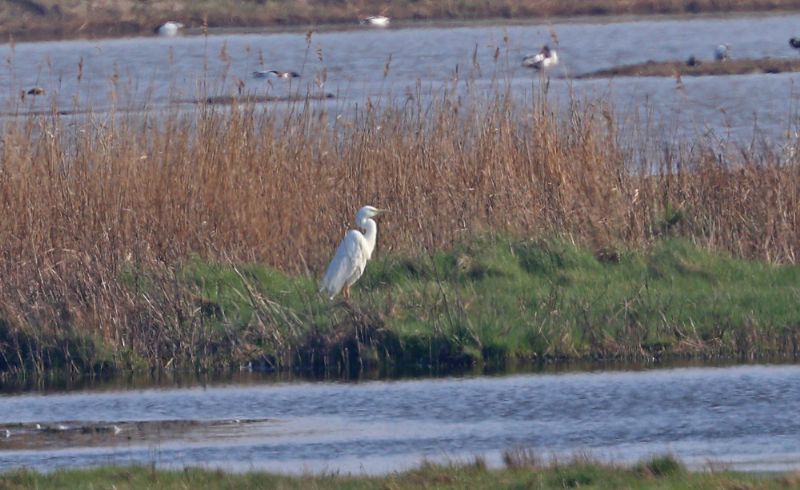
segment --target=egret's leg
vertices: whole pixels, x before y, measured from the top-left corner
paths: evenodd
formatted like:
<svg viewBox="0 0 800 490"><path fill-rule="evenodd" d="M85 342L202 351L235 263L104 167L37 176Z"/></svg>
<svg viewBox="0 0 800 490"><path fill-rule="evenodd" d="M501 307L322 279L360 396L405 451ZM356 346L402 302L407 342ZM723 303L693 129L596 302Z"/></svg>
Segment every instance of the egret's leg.
<svg viewBox="0 0 800 490"><path fill-rule="evenodd" d="M349 286L345 286L343 289L342 293L344 298L347 300L351 299L350 298L350 288Z"/></svg>

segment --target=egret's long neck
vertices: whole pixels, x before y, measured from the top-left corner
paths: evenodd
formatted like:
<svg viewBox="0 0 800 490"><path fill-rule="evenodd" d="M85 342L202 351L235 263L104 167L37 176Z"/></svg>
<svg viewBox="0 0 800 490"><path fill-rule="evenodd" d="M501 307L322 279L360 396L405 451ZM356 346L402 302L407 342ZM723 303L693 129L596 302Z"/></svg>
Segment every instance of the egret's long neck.
<svg viewBox="0 0 800 490"><path fill-rule="evenodd" d="M360 224L361 228L365 230L364 236L367 242L368 246L368 257L372 258L371 257L372 253L374 250L376 244L377 234L377 225L375 221L371 219L364 219Z"/></svg>

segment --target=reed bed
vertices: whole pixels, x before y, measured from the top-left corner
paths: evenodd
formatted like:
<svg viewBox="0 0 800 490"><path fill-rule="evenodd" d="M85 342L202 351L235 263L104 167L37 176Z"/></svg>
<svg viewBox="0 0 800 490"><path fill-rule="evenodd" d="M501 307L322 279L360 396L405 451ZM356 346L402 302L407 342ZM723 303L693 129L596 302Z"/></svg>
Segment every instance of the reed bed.
<svg viewBox="0 0 800 490"><path fill-rule="evenodd" d="M623 250L647 250L659 237L680 236L710 249L774 263L796 264L800 239L800 167L783 146L759 145L720 152L714 143L701 138L686 145L662 146L663 136L629 128L615 119L612 109L599 102L574 102L566 112L553 107L543 95L521 105L508 90L498 89L488 94L458 95L444 91L377 105L368 104L339 117L309 101L284 110L247 104L224 107L203 104L192 114L153 111L141 117L63 117L54 113L7 120L2 127L0 189L0 347L2 370L33 369L40 371L59 365L79 372L117 366L162 367L189 365L200 368L247 361L250 350L264 347L285 365L302 356L295 342L314 342L306 330L309 317L333 324L344 319L326 316L325 304L312 298L315 282L359 207L368 203L393 210L381 220L377 254L426 257L480 234L531 238L561 236L590 249L602 260L614 261ZM194 262L232 264L257 313L246 332L233 329L214 304L201 294L203 279L186 282L186 266ZM305 279L305 296L292 308L281 302L281 287L267 292L253 288L235 264L258 263ZM349 317L352 324L379 332L383 321L373 313L355 309Z"/></svg>

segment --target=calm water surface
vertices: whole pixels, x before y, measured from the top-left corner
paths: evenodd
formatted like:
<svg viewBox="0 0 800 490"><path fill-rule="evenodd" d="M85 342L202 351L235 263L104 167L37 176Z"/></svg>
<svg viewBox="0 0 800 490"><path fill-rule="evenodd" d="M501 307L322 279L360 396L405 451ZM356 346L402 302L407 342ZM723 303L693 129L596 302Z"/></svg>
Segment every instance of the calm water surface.
<svg viewBox="0 0 800 490"><path fill-rule="evenodd" d="M545 41L553 44L547 24L501 26L484 24L459 27L413 27L398 29L367 29L314 33L309 42L303 33L226 34L165 39L156 37L113 40L28 43L0 46L5 65L0 71L0 93L8 94L5 112L45 109L54 99L62 109L79 107L102 111L113 108L138 109L209 95L235 94L240 80L248 93L281 95L289 92L336 93L337 100L327 103L337 110L345 110L351 103L363 103L366 96L391 94L401 99L420 84L424 90L447 86L489 87L494 78L510 83L520 95L538 93L541 80L533 71L520 67L521 56L536 51ZM752 137L756 127L775 139L783 138L792 127L797 105L796 74L683 78L683 89L677 89L674 78L629 78L571 81L569 75L625 64L654 60L686 59L691 55L710 60L717 43L731 43L733 58L798 56L786 40L800 34L798 14L738 18L650 19L638 21L554 24L561 64L554 72L550 87L550 93L567 101L571 95L612 101L621 114L640 114L649 110L657 124L694 133L711 131L720 136ZM300 71L303 77L289 83L279 80L268 83L251 77L252 70L272 69ZM19 101L20 90L37 85L47 88L48 96ZM493 59L497 47L502 55Z"/></svg>
<svg viewBox="0 0 800 490"><path fill-rule="evenodd" d="M198 465L236 470L265 469L283 472L326 471L381 473L417 465L424 459L461 459L483 454L491 464L499 464L502 451L514 447L532 448L544 455L568 455L587 450L597 458L628 462L653 454L672 452L697 469L714 462L742 470L780 470L800 468L800 366L744 366L721 368L687 368L646 371L545 374L361 383L279 383L120 391L13 394L0 397L0 426L21 423L51 425L70 420L115 422L189 420L223 421L254 419L256 423L223 425L211 430L164 435L145 441L126 439L124 430L101 445L19 450L10 448L20 430L0 441L0 471L23 466L45 470L66 466L156 462L163 466Z"/></svg>

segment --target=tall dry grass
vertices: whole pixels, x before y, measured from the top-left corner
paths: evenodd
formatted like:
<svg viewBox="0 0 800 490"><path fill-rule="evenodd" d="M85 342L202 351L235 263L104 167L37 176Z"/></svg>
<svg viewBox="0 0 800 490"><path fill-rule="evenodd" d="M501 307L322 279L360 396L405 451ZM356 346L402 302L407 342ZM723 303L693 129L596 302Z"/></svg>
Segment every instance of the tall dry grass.
<svg viewBox="0 0 800 490"><path fill-rule="evenodd" d="M540 97L523 106L509 93L500 89L490 95L459 97L441 93L378 107L369 104L344 117L334 117L311 104L297 104L291 112L237 104L231 107L203 106L191 115L174 112L136 117L65 118L57 114L9 120L3 125L0 158L0 345L5 367L28 364L23 358L36 359L37 370L64 363L82 371L83 350L107 346L118 356L141 357L153 365L168 365L181 359L197 364L236 339L206 336L193 294L177 278L181 262L192 256L225 261L258 261L287 271L318 276L359 206L369 203L392 209L380 223L379 253L394 251L412 255L444 248L470 234L499 232L525 236L568 235L610 260L622 247L644 247L663 234L686 236L703 245L768 261L796 263L800 240L800 167L779 150L762 146L721 154L703 139L673 151L641 151L663 135L626 131L603 103L576 103L564 114ZM131 287L129 272L148 270L148 288ZM84 341L87 337L103 339L99 344Z"/></svg>

